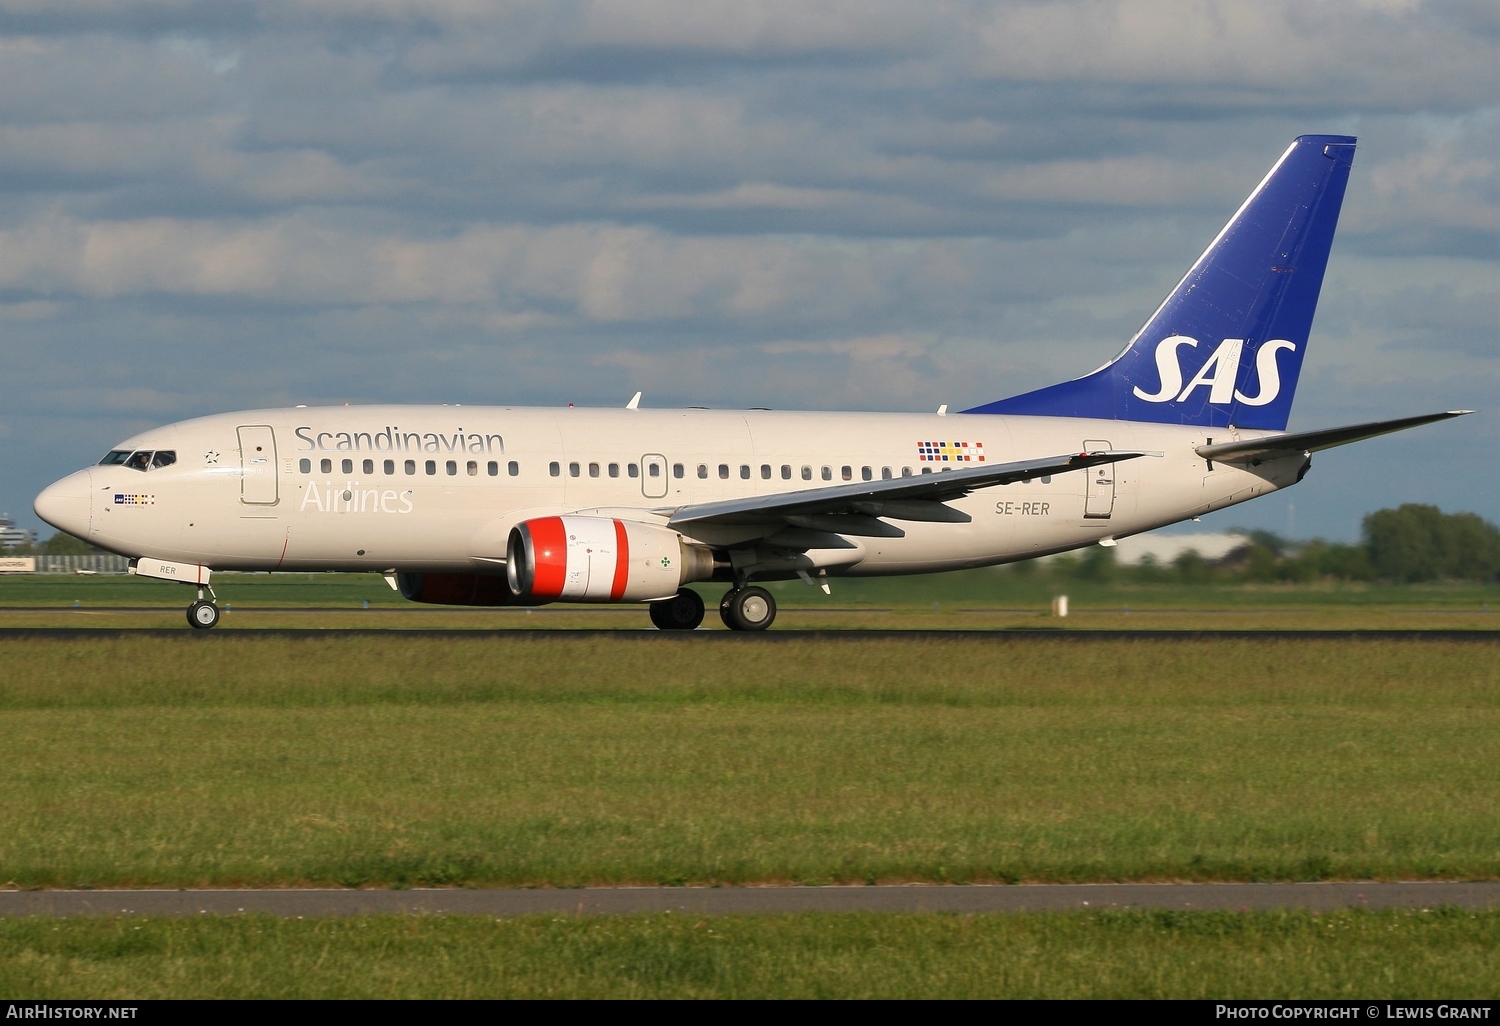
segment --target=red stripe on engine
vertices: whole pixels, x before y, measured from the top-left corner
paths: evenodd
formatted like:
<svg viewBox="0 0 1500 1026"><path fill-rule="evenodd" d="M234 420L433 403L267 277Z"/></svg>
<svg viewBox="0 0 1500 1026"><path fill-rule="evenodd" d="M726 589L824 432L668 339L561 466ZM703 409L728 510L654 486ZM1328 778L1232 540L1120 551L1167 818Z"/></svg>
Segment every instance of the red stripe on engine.
<svg viewBox="0 0 1500 1026"><path fill-rule="evenodd" d="M530 535L534 561L531 595L537 598L555 598L561 595L566 578L567 556L566 530L560 517L546 517L527 521L525 526Z"/></svg>
<svg viewBox="0 0 1500 1026"><path fill-rule="evenodd" d="M614 525L616 540L616 557L614 577L610 597L612 601L620 601L624 595L628 582L629 560L629 546L627 533L622 521L614 520Z"/></svg>

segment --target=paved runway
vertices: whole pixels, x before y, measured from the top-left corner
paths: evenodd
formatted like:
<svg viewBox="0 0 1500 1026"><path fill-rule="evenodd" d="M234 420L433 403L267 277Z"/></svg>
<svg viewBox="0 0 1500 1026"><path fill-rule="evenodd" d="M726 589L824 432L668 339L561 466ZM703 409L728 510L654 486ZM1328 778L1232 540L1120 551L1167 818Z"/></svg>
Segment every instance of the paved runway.
<svg viewBox="0 0 1500 1026"><path fill-rule="evenodd" d="M336 889L0 891L0 916L264 914L288 917L346 916L372 914L438 914L506 917L537 914L602 915L668 911L689 914L755 914L827 911L972 913L1140 908L1188 910L1243 910L1371 908L1431 908L1444 905L1472 909L1500 907L1500 882L1390 882L1316 883L832 886L710 887L639 887L556 889L460 889L340 890Z"/></svg>
<svg viewBox="0 0 1500 1026"><path fill-rule="evenodd" d="M61 640L98 639L125 636L158 638L189 637L209 642L217 639L253 637L309 638L385 636L459 638L600 638L668 643L772 643L811 639L856 641L877 638L913 640L1007 640L1026 639L1191 641L1196 640L1272 639L1285 640L1370 640L1500 642L1500 630L1460 629L1307 629L1117 629L1017 628L930 630L796 629L743 632L725 630L661 631L651 628L636 629L296 628L232 628L197 632L185 625L179 628L22 627L0 628L0 640L53 639Z"/></svg>

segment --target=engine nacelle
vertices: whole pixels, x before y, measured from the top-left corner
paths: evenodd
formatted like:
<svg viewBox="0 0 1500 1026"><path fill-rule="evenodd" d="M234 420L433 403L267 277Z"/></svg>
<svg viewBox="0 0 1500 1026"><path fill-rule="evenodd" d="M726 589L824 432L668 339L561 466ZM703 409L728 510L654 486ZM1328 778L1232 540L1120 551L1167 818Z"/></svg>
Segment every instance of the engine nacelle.
<svg viewBox="0 0 1500 1026"><path fill-rule="evenodd" d="M412 601L437 604L479 606L501 606L518 604L518 600L512 593L504 576L471 574L433 573L397 573L398 589L403 597Z"/></svg>
<svg viewBox="0 0 1500 1026"><path fill-rule="evenodd" d="M640 602L672 597L683 584L712 577L714 560L709 550L664 527L610 518L583 516L555 516L531 519L512 528L507 548L507 576L512 594L527 601Z"/></svg>

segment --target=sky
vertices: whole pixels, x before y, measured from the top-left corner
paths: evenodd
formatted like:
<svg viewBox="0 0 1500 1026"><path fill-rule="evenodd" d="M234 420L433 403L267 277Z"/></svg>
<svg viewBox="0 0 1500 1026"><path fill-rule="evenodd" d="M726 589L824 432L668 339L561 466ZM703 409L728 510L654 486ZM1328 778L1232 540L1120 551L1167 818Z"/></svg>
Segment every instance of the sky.
<svg viewBox="0 0 1500 1026"><path fill-rule="evenodd" d="M1490 0L1061 0L1055 3L691 0L484 2L477 0L0 0L0 510L35 528L34 494L131 434L157 424L239 408L372 402L621 405L639 388L644 406L923 411L972 406L1091 371L1121 349L1296 134L1345 132L1361 139L1290 425L1301 430L1464 407L1481 414L1321 454L1303 485L1205 519L1198 531L1241 525L1353 541L1364 513L1405 501L1500 517L1496 458L1500 345L1500 5Z"/></svg>

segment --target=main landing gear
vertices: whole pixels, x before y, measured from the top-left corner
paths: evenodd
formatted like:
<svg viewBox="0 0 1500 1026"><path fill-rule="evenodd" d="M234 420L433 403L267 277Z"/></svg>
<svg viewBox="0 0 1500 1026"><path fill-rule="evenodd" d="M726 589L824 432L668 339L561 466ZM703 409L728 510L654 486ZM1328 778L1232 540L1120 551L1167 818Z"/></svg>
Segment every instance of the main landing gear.
<svg viewBox="0 0 1500 1026"><path fill-rule="evenodd" d="M705 607L702 598L693 589L681 588L673 598L650 603L649 610L651 621L658 629L692 631L700 625L705 615Z"/></svg>
<svg viewBox="0 0 1500 1026"><path fill-rule="evenodd" d="M765 589L753 585L730 590L721 601L719 611L724 624L731 630L744 631L763 631L771 625L776 615L776 605L773 596Z"/></svg>
<svg viewBox="0 0 1500 1026"><path fill-rule="evenodd" d="M189 625L195 629L205 630L213 628L219 621L220 613L212 598L205 598L205 589L200 587L198 591L198 597L187 609L186 614Z"/></svg>
<svg viewBox="0 0 1500 1026"><path fill-rule="evenodd" d="M720 617L729 629L737 631L763 631L771 625L776 615L776 602L768 590L753 586L734 588L724 595L719 608ZM683 588L672 598L650 603L649 610L652 623L661 630L694 630L701 624L704 617L704 604L697 592L688 588Z"/></svg>

